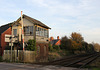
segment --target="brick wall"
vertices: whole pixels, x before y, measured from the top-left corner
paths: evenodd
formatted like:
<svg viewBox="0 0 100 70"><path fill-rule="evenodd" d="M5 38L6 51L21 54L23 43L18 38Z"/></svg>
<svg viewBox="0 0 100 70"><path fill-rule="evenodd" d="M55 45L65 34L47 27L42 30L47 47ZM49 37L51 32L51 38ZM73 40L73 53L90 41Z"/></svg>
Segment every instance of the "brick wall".
<svg viewBox="0 0 100 70"><path fill-rule="evenodd" d="M1 34L1 43L2 53L3 55L3 52L5 48L5 47L7 44L5 41L5 34L7 34L11 35L11 28L9 28Z"/></svg>
<svg viewBox="0 0 100 70"><path fill-rule="evenodd" d="M0 36L0 57L2 55L2 51L1 44L1 34Z"/></svg>
<svg viewBox="0 0 100 70"><path fill-rule="evenodd" d="M39 53L38 55L37 53L37 60L42 61L40 60L44 61L47 60L48 56L48 43L36 43L36 47L40 47L40 51L36 51L38 52L36 53L40 52Z"/></svg>

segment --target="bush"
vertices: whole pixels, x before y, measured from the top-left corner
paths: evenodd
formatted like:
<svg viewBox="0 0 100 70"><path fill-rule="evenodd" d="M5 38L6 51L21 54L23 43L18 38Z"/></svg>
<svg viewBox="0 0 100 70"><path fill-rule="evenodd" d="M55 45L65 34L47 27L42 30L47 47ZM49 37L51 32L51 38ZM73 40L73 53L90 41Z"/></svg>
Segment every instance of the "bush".
<svg viewBox="0 0 100 70"><path fill-rule="evenodd" d="M36 41L34 40L30 40L32 39L28 40L27 44L28 44L26 48L26 50L35 51L36 49Z"/></svg>
<svg viewBox="0 0 100 70"><path fill-rule="evenodd" d="M60 46L55 45L54 44L53 49L58 50L60 50Z"/></svg>
<svg viewBox="0 0 100 70"><path fill-rule="evenodd" d="M53 50L53 46L52 48L51 44L49 44L49 51L52 52Z"/></svg>

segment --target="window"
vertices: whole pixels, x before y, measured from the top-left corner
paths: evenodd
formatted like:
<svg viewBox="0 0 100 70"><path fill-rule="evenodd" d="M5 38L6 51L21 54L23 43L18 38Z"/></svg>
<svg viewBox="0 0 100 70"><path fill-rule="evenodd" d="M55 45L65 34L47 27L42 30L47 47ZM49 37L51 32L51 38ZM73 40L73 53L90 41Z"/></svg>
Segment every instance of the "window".
<svg viewBox="0 0 100 70"><path fill-rule="evenodd" d="M30 26L30 34L33 35L33 26Z"/></svg>
<svg viewBox="0 0 100 70"><path fill-rule="evenodd" d="M42 36L42 29L40 27L40 36Z"/></svg>
<svg viewBox="0 0 100 70"><path fill-rule="evenodd" d="M43 27L41 31L41 36L45 36L44 35Z"/></svg>
<svg viewBox="0 0 100 70"><path fill-rule="evenodd" d="M38 28L38 32L40 30L39 26Z"/></svg>
<svg viewBox="0 0 100 70"><path fill-rule="evenodd" d="M37 27L36 32L36 34L37 36L48 37L48 30L47 30L43 28Z"/></svg>
<svg viewBox="0 0 100 70"><path fill-rule="evenodd" d="M38 27L37 26L36 35L38 35L39 37L40 33L39 30L41 29Z"/></svg>
<svg viewBox="0 0 100 70"><path fill-rule="evenodd" d="M48 30L45 29L44 33L45 37L48 37Z"/></svg>
<svg viewBox="0 0 100 70"><path fill-rule="evenodd" d="M17 29L13 29L13 35L16 36L17 36Z"/></svg>
<svg viewBox="0 0 100 70"><path fill-rule="evenodd" d="M46 29L44 29L44 37L46 37Z"/></svg>
<svg viewBox="0 0 100 70"><path fill-rule="evenodd" d="M25 34L29 34L29 27L25 27Z"/></svg>
<svg viewBox="0 0 100 70"><path fill-rule="evenodd" d="M25 25L24 30L25 35L33 35L33 26L26 26Z"/></svg>

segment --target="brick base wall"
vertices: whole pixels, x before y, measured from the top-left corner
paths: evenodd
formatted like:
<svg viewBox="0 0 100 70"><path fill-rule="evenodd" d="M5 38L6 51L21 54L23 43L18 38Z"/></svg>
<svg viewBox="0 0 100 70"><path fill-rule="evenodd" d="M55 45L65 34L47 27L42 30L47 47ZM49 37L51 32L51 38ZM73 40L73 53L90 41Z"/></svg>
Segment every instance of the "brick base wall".
<svg viewBox="0 0 100 70"><path fill-rule="evenodd" d="M47 61L48 57L48 43L36 43L37 55L37 56L36 60L42 62L40 61L44 62Z"/></svg>

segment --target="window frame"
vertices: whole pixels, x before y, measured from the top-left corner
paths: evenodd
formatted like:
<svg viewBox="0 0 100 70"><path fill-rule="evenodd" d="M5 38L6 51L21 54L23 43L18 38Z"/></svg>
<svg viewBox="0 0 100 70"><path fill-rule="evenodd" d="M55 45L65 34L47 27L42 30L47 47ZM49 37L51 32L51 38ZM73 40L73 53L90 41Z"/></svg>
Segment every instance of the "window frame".
<svg viewBox="0 0 100 70"><path fill-rule="evenodd" d="M24 35L27 35L25 36L29 35L33 35L33 26L24 26Z"/></svg>
<svg viewBox="0 0 100 70"><path fill-rule="evenodd" d="M13 29L13 34L14 36L17 36L17 29ZM15 35L15 32L16 32L16 35ZM16 30L16 31L15 31Z"/></svg>
<svg viewBox="0 0 100 70"><path fill-rule="evenodd" d="M48 30L44 28L40 27L37 27L36 32L36 36L44 37L48 38Z"/></svg>

